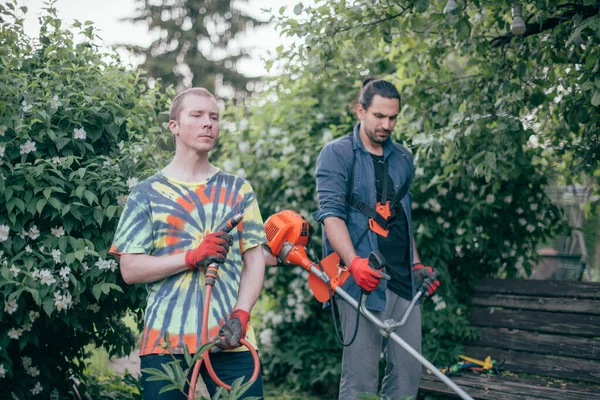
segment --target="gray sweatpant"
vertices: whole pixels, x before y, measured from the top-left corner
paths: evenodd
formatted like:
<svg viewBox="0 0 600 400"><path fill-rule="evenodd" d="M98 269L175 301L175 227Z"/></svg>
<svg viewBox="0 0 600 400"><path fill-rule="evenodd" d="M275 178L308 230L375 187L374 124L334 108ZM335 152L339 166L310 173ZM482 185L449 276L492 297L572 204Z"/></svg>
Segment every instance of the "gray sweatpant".
<svg viewBox="0 0 600 400"><path fill-rule="evenodd" d="M375 326L361 314L358 331L354 344L343 349L342 370L339 396L339 400L355 400L360 393L377 393L379 373L378 366L382 351L386 361L385 374L382 383L381 398L386 399L396 400L406 396L416 396L420 384L421 370L421 364L395 342L383 337ZM394 332L417 351L421 352L421 314L419 306L415 306L405 324ZM372 312L382 321L389 319L400 321L410 302L387 289L386 294L386 309L382 312ZM354 333L357 311L340 298L335 302L339 309L344 339L348 342Z"/></svg>

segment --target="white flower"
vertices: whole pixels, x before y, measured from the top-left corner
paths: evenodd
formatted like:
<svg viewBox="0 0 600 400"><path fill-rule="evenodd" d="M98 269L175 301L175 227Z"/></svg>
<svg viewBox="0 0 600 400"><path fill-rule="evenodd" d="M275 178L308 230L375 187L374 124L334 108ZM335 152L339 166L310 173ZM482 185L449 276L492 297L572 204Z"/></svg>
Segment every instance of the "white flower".
<svg viewBox="0 0 600 400"><path fill-rule="evenodd" d="M51 253L54 260L57 264L61 262L61 251L58 249L53 249Z"/></svg>
<svg viewBox="0 0 600 400"><path fill-rule="evenodd" d="M62 278L63 280L67 280L70 273L71 273L71 269L67 266L64 267L59 270L59 274Z"/></svg>
<svg viewBox="0 0 600 400"><path fill-rule="evenodd" d="M427 185L425 184L421 184L419 188L419 189L422 193L426 192L427 188Z"/></svg>
<svg viewBox="0 0 600 400"><path fill-rule="evenodd" d="M241 168L237 170L235 174L236 175L239 177L244 178L246 177L246 173L244 168Z"/></svg>
<svg viewBox="0 0 600 400"><path fill-rule="evenodd" d="M8 235L10 230L8 226L6 225L0 225L0 242L6 241L8 239Z"/></svg>
<svg viewBox="0 0 600 400"><path fill-rule="evenodd" d="M40 272L38 268L34 268L33 273L32 271L32 276L34 279L34 280L40 277Z"/></svg>
<svg viewBox="0 0 600 400"><path fill-rule="evenodd" d="M229 159L228 159L224 161L222 165L224 171L228 172L232 171L235 166L233 162Z"/></svg>
<svg viewBox="0 0 600 400"><path fill-rule="evenodd" d="M4 157L5 151L5 146L0 146L0 158L3 157Z"/></svg>
<svg viewBox="0 0 600 400"><path fill-rule="evenodd" d="M538 204L532 204L531 203L530 208L532 211L536 211L538 208Z"/></svg>
<svg viewBox="0 0 600 400"><path fill-rule="evenodd" d="M133 149L134 152L137 153L142 153L143 151L143 147L140 145L135 145Z"/></svg>
<svg viewBox="0 0 600 400"><path fill-rule="evenodd" d="M91 304L86 308L94 313L96 313L100 311L100 306L96 304Z"/></svg>
<svg viewBox="0 0 600 400"><path fill-rule="evenodd" d="M441 217L437 217L436 220L437 223L441 225L442 224L444 223L444 219Z"/></svg>
<svg viewBox="0 0 600 400"><path fill-rule="evenodd" d="M519 218L518 221L521 226L523 226L527 224L527 223L526 219L522 218Z"/></svg>
<svg viewBox="0 0 600 400"><path fill-rule="evenodd" d="M128 195L125 195L121 194L123 195L118 195L116 198L117 204L120 206L125 206L126 203L128 198Z"/></svg>
<svg viewBox="0 0 600 400"><path fill-rule="evenodd" d="M472 181L469 186L469 188L472 192L473 191L477 190L477 187Z"/></svg>
<svg viewBox="0 0 600 400"><path fill-rule="evenodd" d="M43 391L43 387L41 386L40 382L37 382L36 386L32 389L31 390L32 395L36 395L42 392Z"/></svg>
<svg viewBox="0 0 600 400"><path fill-rule="evenodd" d="M494 203L495 199L495 196L492 194L488 194L486 198L486 202L487 204L491 204Z"/></svg>
<svg viewBox="0 0 600 400"><path fill-rule="evenodd" d="M87 135L85 130L82 126L82 128L76 129L74 129L74 138L77 139L85 140Z"/></svg>
<svg viewBox="0 0 600 400"><path fill-rule="evenodd" d="M42 269L39 274L40 282L42 284L49 286L57 281L55 279L52 275L51 271L47 269Z"/></svg>
<svg viewBox="0 0 600 400"><path fill-rule="evenodd" d="M36 143L28 139L24 145L20 145L20 154L28 154L28 153L36 151Z"/></svg>
<svg viewBox="0 0 600 400"><path fill-rule="evenodd" d="M466 229L462 228L458 228L457 227L456 232L459 235L463 235L466 231Z"/></svg>
<svg viewBox="0 0 600 400"><path fill-rule="evenodd" d="M457 200L462 200L464 198L464 194L462 193L457 193L455 197L456 197Z"/></svg>
<svg viewBox="0 0 600 400"><path fill-rule="evenodd" d="M430 205L433 212L437 212L436 213L441 211L441 206L439 202L435 199L431 198L428 202Z"/></svg>
<svg viewBox="0 0 600 400"><path fill-rule="evenodd" d="M15 299L14 299L7 302L5 301L4 311L8 313L9 314L13 314L18 308L18 306Z"/></svg>
<svg viewBox="0 0 600 400"><path fill-rule="evenodd" d="M12 264L9 270L9 271L13 273L13 277L15 277L16 278L20 272L20 269L13 264Z"/></svg>
<svg viewBox="0 0 600 400"><path fill-rule="evenodd" d="M32 359L30 357L24 356L23 358L22 356L22 360L23 366L24 368L28 368L32 366Z"/></svg>
<svg viewBox="0 0 600 400"><path fill-rule="evenodd" d="M277 168L273 168L270 173L270 178L275 179L279 177L280 175L280 170Z"/></svg>
<svg viewBox="0 0 600 400"><path fill-rule="evenodd" d="M118 148L121 150L123 150L124 146L124 141L122 141L118 143Z"/></svg>
<svg viewBox="0 0 600 400"><path fill-rule="evenodd" d="M530 231L528 232L533 233L535 230L536 229L534 225L528 224L526 227L527 231Z"/></svg>
<svg viewBox="0 0 600 400"><path fill-rule="evenodd" d="M437 294L434 294L432 297L432 301L436 304L438 304L442 299L442 297Z"/></svg>
<svg viewBox="0 0 600 400"><path fill-rule="evenodd" d="M272 318L271 322L274 327L278 325L282 322L283 322L283 316L279 314L275 314Z"/></svg>
<svg viewBox="0 0 600 400"><path fill-rule="evenodd" d="M21 103L23 107L23 112L27 112L31 110L33 106L34 105L27 103L25 100Z"/></svg>
<svg viewBox="0 0 600 400"><path fill-rule="evenodd" d="M446 222L443 224L443 228L447 229L449 228L451 224L448 222Z"/></svg>
<svg viewBox="0 0 600 400"><path fill-rule="evenodd" d="M65 235L65 231L63 227L61 226L59 226L55 228L51 228L51 234L54 236L59 238Z"/></svg>
<svg viewBox="0 0 600 400"><path fill-rule="evenodd" d="M35 225L31 225L31 228L29 228L29 237L32 239L30 240L34 240L40 237L40 232Z"/></svg>
<svg viewBox="0 0 600 400"><path fill-rule="evenodd" d="M261 344L268 347L272 345L272 333L273 333L272 329L268 328L261 331L260 336L259 334Z"/></svg>
<svg viewBox="0 0 600 400"><path fill-rule="evenodd" d="M136 185L139 183L138 179L134 177L132 178L127 179L126 183L129 188L130 189L131 189Z"/></svg>
<svg viewBox="0 0 600 400"><path fill-rule="evenodd" d="M4 136L7 129L7 126L3 125L0 125L0 137L3 137Z"/></svg>
<svg viewBox="0 0 600 400"><path fill-rule="evenodd" d="M539 141L536 135L532 134L529 138L527 143L528 145L529 146L534 148L538 147L539 143Z"/></svg>
<svg viewBox="0 0 600 400"><path fill-rule="evenodd" d="M418 167L417 169L416 167L415 174L417 176L423 176L424 174L424 169L422 167Z"/></svg>
<svg viewBox="0 0 600 400"><path fill-rule="evenodd" d="M438 311L443 310L447 307L447 305L445 301L440 301L442 302L437 303L434 309L434 311Z"/></svg>
<svg viewBox="0 0 600 400"><path fill-rule="evenodd" d="M72 303L72 299L71 295L68 291L63 295L62 296L59 292L55 292L54 295L55 299L55 303L54 303L57 309L57 311L65 310L69 308L69 307Z"/></svg>
<svg viewBox="0 0 600 400"><path fill-rule="evenodd" d="M67 157L58 157L56 156L51 159L52 163L59 165L62 165L63 162L67 160Z"/></svg>
<svg viewBox="0 0 600 400"><path fill-rule="evenodd" d="M248 152L250 148L250 144L249 141L243 141L238 144L238 149L242 155Z"/></svg>
<svg viewBox="0 0 600 400"><path fill-rule="evenodd" d="M6 369L5 369L3 364L0 364L0 379L6 377L6 373L7 373Z"/></svg>
<svg viewBox="0 0 600 400"><path fill-rule="evenodd" d="M96 266L101 270L105 270L109 269L113 272L115 271L118 265L115 260L104 260L100 258L99 258L95 265Z"/></svg>
<svg viewBox="0 0 600 400"><path fill-rule="evenodd" d="M28 253L32 253L33 251L30 245L28 245L25 247L25 251Z"/></svg>
<svg viewBox="0 0 600 400"><path fill-rule="evenodd" d="M14 339L20 339L18 338L22 335L23 331L22 329L17 329L13 328L9 330L8 333L9 338Z"/></svg>
<svg viewBox="0 0 600 400"><path fill-rule="evenodd" d="M82 267L84 271L88 271L90 269L87 262L83 262L82 265Z"/></svg>
<svg viewBox="0 0 600 400"><path fill-rule="evenodd" d="M519 215L523 213L524 211L520 206L519 209L518 207L516 211L518 215L519 213Z"/></svg>
<svg viewBox="0 0 600 400"><path fill-rule="evenodd" d="M322 140L324 143L328 143L329 142L333 139L333 135L331 130L328 129L323 131Z"/></svg>
<svg viewBox="0 0 600 400"><path fill-rule="evenodd" d="M29 313L29 317L30 323L34 322L38 317L39 319L40 313L36 311L30 311Z"/></svg>
<svg viewBox="0 0 600 400"><path fill-rule="evenodd" d="M40 375L40 372L38 368L34 366L27 369L27 374L28 374L33 377L36 377Z"/></svg>
<svg viewBox="0 0 600 400"><path fill-rule="evenodd" d="M508 195L504 198L504 202L508 204L511 204L513 199L512 195Z"/></svg>

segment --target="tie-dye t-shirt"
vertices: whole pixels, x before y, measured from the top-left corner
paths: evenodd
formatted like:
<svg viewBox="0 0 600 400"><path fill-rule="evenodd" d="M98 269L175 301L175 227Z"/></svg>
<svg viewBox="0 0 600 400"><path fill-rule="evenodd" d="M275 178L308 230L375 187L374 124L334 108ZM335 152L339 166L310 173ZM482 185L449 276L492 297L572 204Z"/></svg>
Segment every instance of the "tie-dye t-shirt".
<svg viewBox="0 0 600 400"><path fill-rule="evenodd" d="M218 171L205 182L192 183L174 180L160 172L135 186L129 196L118 226L110 252L115 255L130 254L146 254L154 256L165 256L180 253L197 247L205 235L213 232L225 220L240 212L245 213L242 221L230 234L234 236L234 242L224 264L220 265L218 278L212 291L209 321L209 338L216 336L220 327L228 318L236 302L243 265L242 252L266 242L262 218L252 186L242 178ZM201 328L205 287L203 270L195 269L176 274L162 280L147 284L148 293L140 355L164 353L164 336L167 331L172 353L183 353L184 343L193 354L199 347L201 342ZM249 323L246 339L256 347L254 332ZM243 346L236 351L248 350Z"/></svg>

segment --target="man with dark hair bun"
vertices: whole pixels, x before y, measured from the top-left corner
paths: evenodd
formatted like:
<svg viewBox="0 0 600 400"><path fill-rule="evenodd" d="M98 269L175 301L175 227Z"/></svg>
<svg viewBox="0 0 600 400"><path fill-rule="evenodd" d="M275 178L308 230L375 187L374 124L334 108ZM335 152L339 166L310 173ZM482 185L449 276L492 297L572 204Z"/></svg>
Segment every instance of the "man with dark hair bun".
<svg viewBox="0 0 600 400"><path fill-rule="evenodd" d="M359 122L355 125L353 133L328 143L319 156L316 166L317 190L320 209L312 215L316 221L324 224L323 252L325 257L335 251L352 274L342 287L358 301L361 292L370 293L365 305L382 321L388 319L400 320L417 290L426 278L431 278L428 295L433 293L440 283L435 279L432 268L423 266L414 243L409 189L413 178L413 158L406 148L392 141L391 137L400 109L400 94L394 85L387 81L367 78L354 105ZM339 399L356 399L360 393L376 393L378 386L378 364L382 350L387 364L380 392L383 399L396 399L417 394L420 381L421 365L399 346L390 341L384 341L377 328L361 316L355 340L351 345L344 347ZM414 308L406 323L395 332L417 351L421 350L421 316L419 308ZM345 302L338 302L344 340L348 341L355 332L357 311ZM380 272L370 268L368 261L369 253L378 249L386 259L386 269L392 279L384 281Z"/></svg>

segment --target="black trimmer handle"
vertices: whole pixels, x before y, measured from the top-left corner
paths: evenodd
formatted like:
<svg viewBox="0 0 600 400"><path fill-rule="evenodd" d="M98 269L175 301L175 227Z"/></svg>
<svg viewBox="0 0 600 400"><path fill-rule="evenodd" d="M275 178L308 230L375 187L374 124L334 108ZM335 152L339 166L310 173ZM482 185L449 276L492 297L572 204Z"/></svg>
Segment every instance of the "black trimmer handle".
<svg viewBox="0 0 600 400"><path fill-rule="evenodd" d="M374 250L369 254L368 261L370 268L377 270L382 274L383 279L389 280L392 278L387 274L383 270L387 264L384 256L378 250Z"/></svg>

